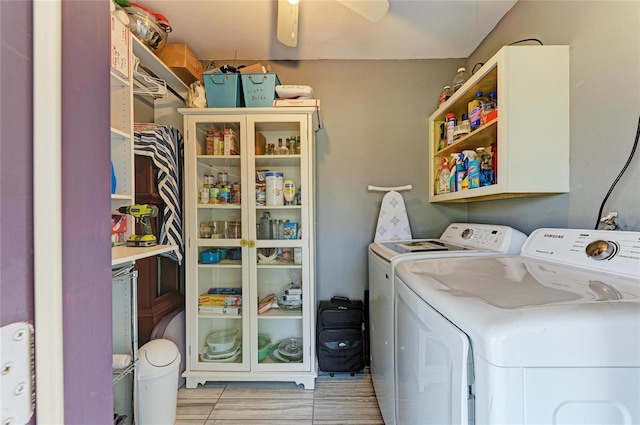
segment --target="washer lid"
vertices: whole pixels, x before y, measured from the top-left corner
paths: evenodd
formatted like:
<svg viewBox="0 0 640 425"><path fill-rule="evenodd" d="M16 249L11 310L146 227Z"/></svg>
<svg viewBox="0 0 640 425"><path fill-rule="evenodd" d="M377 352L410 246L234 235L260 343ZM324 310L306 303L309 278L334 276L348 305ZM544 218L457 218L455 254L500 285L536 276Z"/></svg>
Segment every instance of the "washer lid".
<svg viewBox="0 0 640 425"><path fill-rule="evenodd" d="M396 275L424 301L470 336L475 352L492 364L506 366L598 366L615 365L619 366L640 365L640 280L537 260L501 256L497 257L477 257L422 260L402 263L396 267Z"/></svg>
<svg viewBox="0 0 640 425"><path fill-rule="evenodd" d="M463 246L445 242L438 239L415 239L413 240L404 240L380 242L375 242L370 244L370 250L389 262L403 255L409 255L413 254L420 255L428 255L432 254L435 256L453 252L460 253L473 252L474 250Z"/></svg>

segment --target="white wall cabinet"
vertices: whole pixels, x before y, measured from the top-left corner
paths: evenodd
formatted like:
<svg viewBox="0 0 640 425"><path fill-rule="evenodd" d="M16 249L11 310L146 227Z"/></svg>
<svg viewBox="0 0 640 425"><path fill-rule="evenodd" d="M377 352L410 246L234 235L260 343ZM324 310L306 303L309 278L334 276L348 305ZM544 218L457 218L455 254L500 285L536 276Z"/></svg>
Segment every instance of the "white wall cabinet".
<svg viewBox="0 0 640 425"><path fill-rule="evenodd" d="M111 204L112 214L117 214L118 208L135 203L134 133L134 80L131 67L132 61L132 54L144 59L144 66L152 70L155 75L159 75L180 95L186 96L187 86L181 81L145 46L127 30L123 33L119 31L115 36L119 38L119 44L127 46L125 50L120 53L127 55L128 72L120 72L112 66L110 70L110 83L111 87L110 98L111 126L110 130L111 138L111 159L116 179L116 190L111 195ZM121 245L112 247L112 266L124 264L140 259L176 249L176 245L160 245L142 248ZM135 231L135 219L131 216L127 216L127 230L125 234L125 240ZM117 21L111 16L112 26L117 25ZM175 113L175 106L170 109Z"/></svg>
<svg viewBox="0 0 640 425"><path fill-rule="evenodd" d="M314 175L314 108L224 108L178 109L184 116L184 130L186 134L185 161L186 296L187 344L186 386L191 389L208 381L292 381L314 389L316 375L315 344ZM265 170L282 172L285 180L293 180L301 190L301 201L292 205L260 205L255 176L263 174ZM218 291L224 287L242 292L242 306L239 314L207 312L199 304L199 296ZM271 294L281 295L291 283L300 283L302 308L274 307L259 315L259 301ZM238 143L238 154L207 155L206 146L207 131L235 131ZM260 220L266 212L275 223L287 220L298 227L295 239L284 239L259 233ZM210 181L209 175L217 185L226 175L232 194L229 202L204 203L200 193ZM256 139L276 144L292 137L300 138L300 152L283 155L266 155L256 149ZM238 334L237 343L225 351L214 351L206 345L208 336L225 331ZM267 336L272 342L263 360L258 353L258 337ZM201 253L207 251L217 253L222 259L210 264L201 262ZM300 346L301 356L282 357L283 348L297 351Z"/></svg>
<svg viewBox="0 0 640 425"><path fill-rule="evenodd" d="M569 46L505 46L489 60L456 92L429 117L430 187L429 202L469 202L504 198L569 192L569 152L570 146L569 131ZM440 158L478 147L498 149L494 158L495 184L449 193L436 194L436 183L438 176ZM439 149L440 127L447 113L455 113L459 123L463 113L467 113L468 104L476 95L476 91L483 91L485 96L491 91L497 91L498 117L445 147Z"/></svg>

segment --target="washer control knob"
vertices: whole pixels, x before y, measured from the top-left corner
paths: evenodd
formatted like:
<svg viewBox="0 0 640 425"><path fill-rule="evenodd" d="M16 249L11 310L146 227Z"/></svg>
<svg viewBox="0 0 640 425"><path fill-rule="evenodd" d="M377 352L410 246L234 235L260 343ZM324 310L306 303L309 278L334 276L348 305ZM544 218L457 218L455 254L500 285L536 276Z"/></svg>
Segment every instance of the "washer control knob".
<svg viewBox="0 0 640 425"><path fill-rule="evenodd" d="M612 257L615 254L616 250L615 244L604 240L598 240L588 244L585 250L587 256L593 259L598 261L608 259Z"/></svg>
<svg viewBox="0 0 640 425"><path fill-rule="evenodd" d="M461 235L464 240L469 239L471 238L473 234L473 230L468 228L464 230Z"/></svg>

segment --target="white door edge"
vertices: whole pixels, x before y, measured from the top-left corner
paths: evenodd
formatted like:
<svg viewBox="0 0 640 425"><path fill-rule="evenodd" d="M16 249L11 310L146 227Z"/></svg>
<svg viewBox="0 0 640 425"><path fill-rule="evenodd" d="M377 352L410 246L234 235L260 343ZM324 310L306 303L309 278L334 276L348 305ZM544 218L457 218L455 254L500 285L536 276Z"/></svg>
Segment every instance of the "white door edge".
<svg viewBox="0 0 640 425"><path fill-rule="evenodd" d="M33 5L33 152L34 242L34 280L36 399L36 423L64 424L64 399L62 281L62 254L61 167L61 62L61 35L62 23L61 0L35 0Z"/></svg>

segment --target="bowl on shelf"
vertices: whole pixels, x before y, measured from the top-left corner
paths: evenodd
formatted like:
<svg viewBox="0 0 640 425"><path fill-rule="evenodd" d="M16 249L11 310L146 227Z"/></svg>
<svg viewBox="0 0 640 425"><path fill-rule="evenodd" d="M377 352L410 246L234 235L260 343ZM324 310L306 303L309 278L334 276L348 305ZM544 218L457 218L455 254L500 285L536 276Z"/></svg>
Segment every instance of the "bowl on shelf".
<svg viewBox="0 0 640 425"><path fill-rule="evenodd" d="M217 250L207 250L209 251L204 251L200 253L200 259L201 263L206 264L214 264L219 262L221 258L220 252Z"/></svg>
<svg viewBox="0 0 640 425"><path fill-rule="evenodd" d="M126 12L129 16L130 23L129 28L132 33L151 49L155 51L159 51L166 45L168 33L172 31L166 20L157 18L163 15L155 15L151 12L138 6L125 7Z"/></svg>
<svg viewBox="0 0 640 425"><path fill-rule="evenodd" d="M241 248L229 248L227 252L227 258L231 260L241 260Z"/></svg>
<svg viewBox="0 0 640 425"><path fill-rule="evenodd" d="M278 354L284 358L289 361L298 361L302 359L303 355L303 348L302 339L298 338L290 338L280 342L277 348Z"/></svg>
<svg viewBox="0 0 640 425"><path fill-rule="evenodd" d="M236 343L239 333L239 329L227 329L222 331L214 332L208 335L206 342L210 352L216 353L219 352L227 352L233 348Z"/></svg>
<svg viewBox="0 0 640 425"><path fill-rule="evenodd" d="M258 334L258 343L257 347L258 351L258 361L261 362L266 358L268 353L271 346L271 339L269 335L263 334Z"/></svg>

